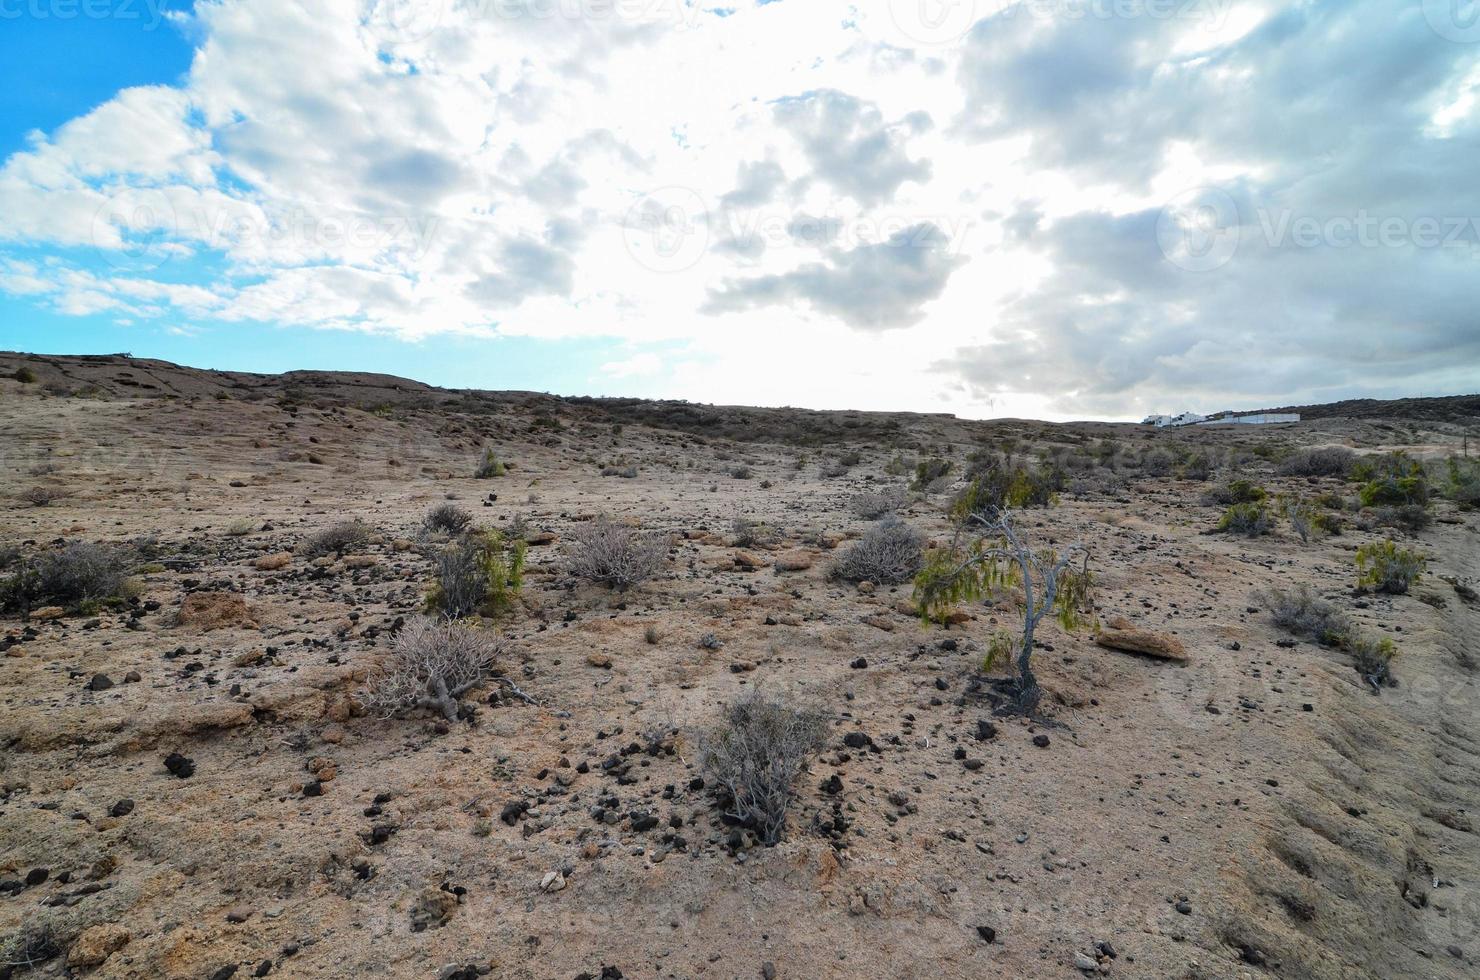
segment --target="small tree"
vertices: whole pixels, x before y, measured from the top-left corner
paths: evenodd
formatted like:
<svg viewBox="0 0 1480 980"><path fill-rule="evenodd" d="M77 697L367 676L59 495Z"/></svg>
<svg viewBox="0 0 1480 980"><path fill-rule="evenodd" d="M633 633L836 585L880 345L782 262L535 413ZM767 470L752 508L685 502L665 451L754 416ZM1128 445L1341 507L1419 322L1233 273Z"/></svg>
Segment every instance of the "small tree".
<svg viewBox="0 0 1480 980"><path fill-rule="evenodd" d="M359 699L366 709L389 717L402 711L420 707L433 708L449 721L458 719L457 698L487 678L501 646L490 634L455 622L420 619L407 624L395 639L391 661L372 673Z"/></svg>
<svg viewBox="0 0 1480 980"><path fill-rule="evenodd" d="M497 456L493 449L489 447L485 451L481 462L475 474L475 478L480 479L496 478L506 476L506 466Z"/></svg>
<svg viewBox="0 0 1480 980"><path fill-rule="evenodd" d="M1020 587L1024 596L1023 625L1015 665L1018 707L1025 714L1035 713L1041 692L1031 666L1035 630L1044 617L1052 612L1064 628L1071 631L1094 620L1092 611L1087 619L1080 607L1092 604L1092 576L1089 569L1090 553L1085 545L1075 542L1060 553L1048 548L1035 551L1013 525L1011 513L1005 510L990 514L966 513L950 548L933 550L915 581L914 599L923 618L937 621L959 603L993 598L1006 588ZM969 547L960 546L961 533L976 530L983 532Z"/></svg>

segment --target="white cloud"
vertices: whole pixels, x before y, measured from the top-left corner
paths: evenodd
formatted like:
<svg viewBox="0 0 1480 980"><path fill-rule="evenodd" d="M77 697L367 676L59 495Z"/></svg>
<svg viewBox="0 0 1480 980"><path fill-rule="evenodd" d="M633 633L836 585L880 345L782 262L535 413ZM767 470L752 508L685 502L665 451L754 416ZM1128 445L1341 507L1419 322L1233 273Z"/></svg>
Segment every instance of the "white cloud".
<svg viewBox="0 0 1480 980"><path fill-rule="evenodd" d="M180 85L130 88L0 163L0 289L67 312L162 320L263 321L425 338L441 333L684 343L679 364L643 352L600 369L649 393L717 400L1016 414L1136 414L1138 400L1196 395L1198 375L1230 363L1229 325L1273 353L1260 378L1237 373L1219 394L1228 402L1319 389L1308 374L1337 322L1350 350L1377 354L1341 367L1341 387L1475 385L1475 369L1436 370L1424 352L1465 326L1477 279L1452 253L1245 250L1228 271L1201 280L1172 266L1157 248L1155 212L1186 188L1215 183L1247 204L1329 216L1362 208L1400 215L1479 213L1469 158L1479 114L1471 50L1437 36L1405 0L1178 4L1190 16L1057 16L1077 4L952 3L945 20L911 20L914 3L520 0L220 0L195 6L196 61ZM898 249L897 235L932 228L924 249ZM205 254L225 273L191 277L191 259Z"/></svg>

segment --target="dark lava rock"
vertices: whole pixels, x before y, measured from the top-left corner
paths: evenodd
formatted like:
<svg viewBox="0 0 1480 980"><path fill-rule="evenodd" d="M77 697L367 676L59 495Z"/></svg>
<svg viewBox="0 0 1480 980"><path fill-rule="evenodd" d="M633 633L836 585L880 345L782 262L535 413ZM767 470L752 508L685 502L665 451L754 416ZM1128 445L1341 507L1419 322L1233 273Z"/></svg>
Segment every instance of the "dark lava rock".
<svg viewBox="0 0 1480 980"><path fill-rule="evenodd" d="M989 944L995 942L997 934L995 928L983 925L976 926L977 933L982 940Z"/></svg>
<svg viewBox="0 0 1480 980"><path fill-rule="evenodd" d="M1048 735L1044 734L1038 734L1033 737L1033 744L1039 748L1046 748L1050 746L1050 739Z"/></svg>
<svg viewBox="0 0 1480 980"><path fill-rule="evenodd" d="M110 808L109 813L111 817L123 817L132 813L135 808L135 802L131 799L124 798L118 801Z"/></svg>
<svg viewBox="0 0 1480 980"><path fill-rule="evenodd" d="M843 739L844 745L852 749L862 749L872 744L872 738L863 732L853 731L846 734Z"/></svg>
<svg viewBox="0 0 1480 980"><path fill-rule="evenodd" d="M86 685L86 690L97 691L104 691L114 687L114 682L104 674L99 673L93 675Z"/></svg>
<svg viewBox="0 0 1480 980"><path fill-rule="evenodd" d="M182 779L189 778L195 774L195 765L193 760L178 753L170 753L164 760L165 767L172 775Z"/></svg>

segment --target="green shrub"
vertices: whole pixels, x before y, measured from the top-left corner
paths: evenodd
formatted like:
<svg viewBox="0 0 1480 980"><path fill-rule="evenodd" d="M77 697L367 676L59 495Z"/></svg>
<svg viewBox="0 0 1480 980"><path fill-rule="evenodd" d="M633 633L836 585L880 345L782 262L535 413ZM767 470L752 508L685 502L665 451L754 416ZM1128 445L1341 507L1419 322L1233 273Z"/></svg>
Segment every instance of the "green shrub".
<svg viewBox="0 0 1480 980"><path fill-rule="evenodd" d="M1443 490L1444 496L1456 503L1462 511L1480 508L1480 460L1456 457L1452 457L1447 460L1446 469L1446 477Z"/></svg>
<svg viewBox="0 0 1480 980"><path fill-rule="evenodd" d="M1241 534L1246 536L1253 537L1269 534L1273 527L1273 520L1266 505L1261 502L1246 502L1234 504L1226 509L1216 525L1216 530L1220 532Z"/></svg>
<svg viewBox="0 0 1480 980"><path fill-rule="evenodd" d="M1317 476L1346 477L1350 472L1355 462L1355 454L1349 449L1341 447L1320 448L1297 450L1283 460L1279 466L1278 473L1288 476Z"/></svg>
<svg viewBox="0 0 1480 980"><path fill-rule="evenodd" d="M1267 499L1268 495L1266 490L1247 480L1232 480L1224 486L1211 488L1202 494L1202 503L1214 505L1234 505L1260 503Z"/></svg>
<svg viewBox="0 0 1480 980"><path fill-rule="evenodd" d="M24 366L16 370L13 375L15 381L25 384L31 384L37 382L37 376L31 368Z"/></svg>
<svg viewBox="0 0 1480 980"><path fill-rule="evenodd" d="M1363 507L1383 506L1426 505L1430 495L1429 483L1423 466L1402 451L1393 453L1369 456L1358 459L1351 469L1351 477L1361 485L1358 490L1358 499Z"/></svg>
<svg viewBox="0 0 1480 980"><path fill-rule="evenodd" d="M1339 535L1343 527L1340 517L1320 505L1317 500L1283 495L1279 500L1279 512L1291 525L1303 542L1308 542L1313 537L1324 535Z"/></svg>
<svg viewBox="0 0 1480 980"><path fill-rule="evenodd" d="M1407 594L1412 584L1419 582L1427 560L1414 551L1399 548L1392 540L1360 546L1356 554L1356 563L1359 587L1390 594Z"/></svg>
<svg viewBox="0 0 1480 980"><path fill-rule="evenodd" d="M1398 654L1398 650L1392 639L1385 637L1375 637L1365 634L1354 634L1348 638L1346 647L1353 657L1355 669L1376 689L1392 684L1391 663Z"/></svg>
<svg viewBox="0 0 1480 980"><path fill-rule="evenodd" d="M507 471L505 465L497 456L494 450L490 447L485 449L483 457L475 473L475 478L480 479L496 478L505 476Z"/></svg>
<svg viewBox="0 0 1480 980"><path fill-rule="evenodd" d="M1009 457L990 454L975 454L967 474L970 484L957 499L953 509L959 516L986 514L1004 509L1018 510L1033 507L1049 507L1057 503L1057 493L1064 489L1066 478L1062 469L1032 465Z"/></svg>
<svg viewBox="0 0 1480 980"><path fill-rule="evenodd" d="M916 464L914 477L911 484L910 489L919 492L924 492L933 489L939 489L939 485L947 478L954 469L954 465L952 461L939 457L932 457L920 461Z"/></svg>
<svg viewBox="0 0 1480 980"><path fill-rule="evenodd" d="M498 616L508 611L522 588L522 575L528 545L521 539L510 540L499 531L486 529L471 533L437 553L434 559L436 579L427 599L427 610L455 619L477 612Z"/></svg>

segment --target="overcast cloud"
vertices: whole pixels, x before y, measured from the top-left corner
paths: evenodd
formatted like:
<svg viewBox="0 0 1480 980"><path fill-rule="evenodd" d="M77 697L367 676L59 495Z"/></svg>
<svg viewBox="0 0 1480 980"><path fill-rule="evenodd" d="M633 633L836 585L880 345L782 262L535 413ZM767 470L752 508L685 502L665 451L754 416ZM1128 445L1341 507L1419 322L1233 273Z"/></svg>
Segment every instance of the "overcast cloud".
<svg viewBox="0 0 1480 980"><path fill-rule="evenodd" d="M533 2L215 0L196 4L197 60L179 85L128 89L0 163L0 289L54 312L111 315L130 322L285 324L384 333L432 344L440 333L620 339L633 354L604 368L639 394L704 400L1069 417L1134 417L1153 411L1255 407L1348 397L1480 391L1480 31L1448 0L960 0L943 21L921 19L919 0Z"/></svg>

